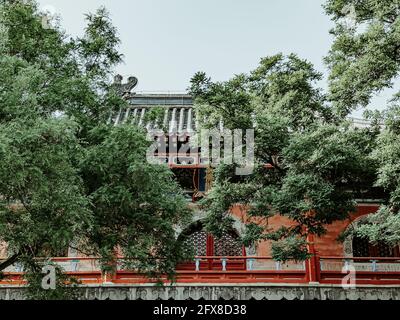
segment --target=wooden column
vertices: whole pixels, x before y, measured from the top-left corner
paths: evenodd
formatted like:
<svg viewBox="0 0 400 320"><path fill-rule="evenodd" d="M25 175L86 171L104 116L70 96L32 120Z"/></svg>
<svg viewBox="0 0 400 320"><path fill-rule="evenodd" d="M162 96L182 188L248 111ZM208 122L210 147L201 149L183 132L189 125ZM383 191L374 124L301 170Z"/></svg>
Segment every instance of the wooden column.
<svg viewBox="0 0 400 320"><path fill-rule="evenodd" d="M207 256L213 256L215 255L214 248L214 237L210 234L208 234L207 237L207 247L206 252L207 250ZM213 270L213 267L214 261L215 260L211 259L209 260L208 261L208 270Z"/></svg>
<svg viewBox="0 0 400 320"><path fill-rule="evenodd" d="M306 266L307 280L311 283L319 283L320 279L320 260L315 249L314 240L314 235L309 235L307 239L308 245L308 253L312 255L311 258L306 261Z"/></svg>

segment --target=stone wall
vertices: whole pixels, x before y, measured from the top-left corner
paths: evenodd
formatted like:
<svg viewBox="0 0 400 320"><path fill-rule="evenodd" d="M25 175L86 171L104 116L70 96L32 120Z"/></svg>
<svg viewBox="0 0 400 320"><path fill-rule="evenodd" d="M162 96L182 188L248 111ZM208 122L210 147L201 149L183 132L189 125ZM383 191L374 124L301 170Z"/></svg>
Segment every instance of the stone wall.
<svg viewBox="0 0 400 320"><path fill-rule="evenodd" d="M164 287L156 287L152 285L128 286L107 285L87 287L83 288L82 300L195 300L285 300L385 300L400 300L400 286L359 286L355 289L344 289L340 286L326 285L268 285L264 284L244 285L210 285L201 284L197 285L179 285ZM0 300L23 300L25 288L21 287L3 287L0 287Z"/></svg>

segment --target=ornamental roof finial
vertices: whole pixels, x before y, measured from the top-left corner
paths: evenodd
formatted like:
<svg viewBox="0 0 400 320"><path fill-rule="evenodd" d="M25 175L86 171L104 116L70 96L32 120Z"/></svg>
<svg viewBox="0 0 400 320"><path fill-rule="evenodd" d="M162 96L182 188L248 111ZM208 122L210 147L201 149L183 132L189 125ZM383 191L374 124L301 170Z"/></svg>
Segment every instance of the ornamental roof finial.
<svg viewBox="0 0 400 320"><path fill-rule="evenodd" d="M138 79L137 78L133 76L129 77L127 83L123 84L122 82L123 78L121 75L117 74L114 78L114 82L113 85L117 92L117 93L123 97L126 97L132 94L132 90L136 87L138 83Z"/></svg>

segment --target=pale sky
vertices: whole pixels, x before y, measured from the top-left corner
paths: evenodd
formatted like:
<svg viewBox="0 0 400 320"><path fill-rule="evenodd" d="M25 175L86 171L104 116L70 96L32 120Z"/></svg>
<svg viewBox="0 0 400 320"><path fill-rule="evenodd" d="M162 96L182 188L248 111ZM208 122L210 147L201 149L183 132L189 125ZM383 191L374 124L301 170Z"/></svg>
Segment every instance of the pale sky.
<svg viewBox="0 0 400 320"><path fill-rule="evenodd" d="M323 63L323 58L328 52L332 42L329 31L333 24L324 13L322 6L325 0L100 0L39 0L40 6L54 11L61 16L61 24L69 35L81 35L85 26L84 13L93 12L100 6L104 6L110 11L113 22L117 28L122 42L120 50L124 55L124 64L118 67L117 72L125 76L134 75L140 80L136 91L185 91L193 74L198 71L204 71L215 80L226 80L238 73L248 72L256 67L260 58L281 52L287 54L293 52L313 63L317 69L326 74L327 70ZM372 103L378 107L387 100L388 95L384 94ZM326 80L319 85L326 88ZM362 113L354 113L358 116Z"/></svg>

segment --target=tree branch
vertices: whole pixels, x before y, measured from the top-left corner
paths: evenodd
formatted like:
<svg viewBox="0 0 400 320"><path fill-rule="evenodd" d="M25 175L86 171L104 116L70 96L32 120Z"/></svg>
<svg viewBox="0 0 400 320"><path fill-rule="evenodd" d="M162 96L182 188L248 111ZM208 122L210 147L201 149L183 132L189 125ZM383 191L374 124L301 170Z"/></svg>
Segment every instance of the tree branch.
<svg viewBox="0 0 400 320"><path fill-rule="evenodd" d="M18 254L15 254L9 258L4 262L0 264L0 272L12 265L17 261L20 256L19 252Z"/></svg>

